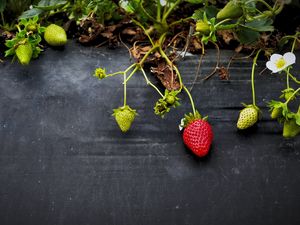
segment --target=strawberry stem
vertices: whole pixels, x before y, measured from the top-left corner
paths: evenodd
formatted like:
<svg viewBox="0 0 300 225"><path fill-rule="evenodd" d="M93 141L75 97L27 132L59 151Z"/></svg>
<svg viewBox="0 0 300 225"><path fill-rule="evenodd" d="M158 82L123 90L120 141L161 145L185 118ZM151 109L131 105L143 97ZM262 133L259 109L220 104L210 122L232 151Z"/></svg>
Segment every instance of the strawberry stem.
<svg viewBox="0 0 300 225"><path fill-rule="evenodd" d="M139 68L137 64L133 64L137 66L134 68L134 69L127 78L124 82L124 83L129 81L130 79L138 69Z"/></svg>
<svg viewBox="0 0 300 225"><path fill-rule="evenodd" d="M192 97L188 89L183 85L183 88L187 94L190 100L193 111L193 114L196 115L196 112L194 102Z"/></svg>
<svg viewBox="0 0 300 225"><path fill-rule="evenodd" d="M287 71L286 71L288 76L292 78L295 83L300 84L300 83L299 79L298 81L297 78L292 75L289 71L288 69Z"/></svg>
<svg viewBox="0 0 300 225"><path fill-rule="evenodd" d="M162 35L159 40L159 51L162 57L166 60L167 64L171 67L171 71L173 71L173 69L174 69L177 75L179 80L180 86L179 92L181 92L181 91L183 87L183 85L181 75L178 69L169 58L163 50L162 47L163 43L165 39L166 33Z"/></svg>
<svg viewBox="0 0 300 225"><path fill-rule="evenodd" d="M293 92L293 94L289 97L285 103L287 105L292 98L293 100L293 98L300 90L300 88L297 89L297 90Z"/></svg>
<svg viewBox="0 0 300 225"><path fill-rule="evenodd" d="M290 75L289 77L289 72L291 67L288 67L286 72L287 72L286 76L287 75L286 79L287 79L286 83L287 81L287 89L290 88L289 81ZM297 37L294 37L294 40L292 45L291 52L294 52L295 46L297 39Z"/></svg>
<svg viewBox="0 0 300 225"><path fill-rule="evenodd" d="M139 22L133 19L131 20L143 30L145 34L148 38L151 43L151 44L154 48L154 43L152 39L147 31L143 25Z"/></svg>
<svg viewBox="0 0 300 225"><path fill-rule="evenodd" d="M143 74L146 81L147 85L150 85L152 87L158 92L161 97L165 97L164 96L160 91L148 78L143 68L141 66L141 70Z"/></svg>
<svg viewBox="0 0 300 225"><path fill-rule="evenodd" d="M254 77L255 73L255 69L258 57L261 51L261 50L260 48L257 52L255 57L254 57L252 66L251 79L252 91L253 105L256 106L256 101L255 90Z"/></svg>
<svg viewBox="0 0 300 225"><path fill-rule="evenodd" d="M123 73L124 77L124 84L123 82L124 86L124 108L126 106L127 94L127 84L126 77L126 73L125 72Z"/></svg>

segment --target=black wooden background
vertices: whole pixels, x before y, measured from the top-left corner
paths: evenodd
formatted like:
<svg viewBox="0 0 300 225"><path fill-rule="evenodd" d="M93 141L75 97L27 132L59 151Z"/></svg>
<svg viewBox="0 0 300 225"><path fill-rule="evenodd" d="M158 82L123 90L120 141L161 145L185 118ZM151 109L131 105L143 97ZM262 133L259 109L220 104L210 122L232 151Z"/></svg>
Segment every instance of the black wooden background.
<svg viewBox="0 0 300 225"><path fill-rule="evenodd" d="M71 41L63 51L49 49L26 67L7 61L0 66L0 225L94 225L98 224L119 225L147 224L160 225L220 225L300 225L300 138L286 140L281 137L281 126L269 119L265 102L279 96L284 84L284 75L270 75L269 71L257 76L256 82L258 101L265 116L256 128L247 133L236 132L235 124L242 102L251 103L251 87L250 83L251 61L235 62L231 65L231 81L221 81L216 77L206 82L197 82L192 92L197 107L202 114L209 116L215 135L211 153L206 159L198 160L184 146L178 128L179 121L183 114L191 111L187 96L181 94L182 106L171 111L163 120L153 114L153 107L159 96L151 88L146 86L142 74L136 74L128 85L128 103L140 113L128 134L121 134L112 116L112 109L122 105L122 75L99 81L91 75L98 66L106 67L109 73L124 69L130 64L127 49L108 50L104 48L83 47ZM188 56L180 64L186 86L190 87L194 78L199 56ZM216 60L215 51L210 50L203 60L202 74L208 74L214 67ZM225 66L233 52L222 50L221 63ZM258 72L264 68L264 62L259 62ZM299 59L297 70L299 75Z"/></svg>

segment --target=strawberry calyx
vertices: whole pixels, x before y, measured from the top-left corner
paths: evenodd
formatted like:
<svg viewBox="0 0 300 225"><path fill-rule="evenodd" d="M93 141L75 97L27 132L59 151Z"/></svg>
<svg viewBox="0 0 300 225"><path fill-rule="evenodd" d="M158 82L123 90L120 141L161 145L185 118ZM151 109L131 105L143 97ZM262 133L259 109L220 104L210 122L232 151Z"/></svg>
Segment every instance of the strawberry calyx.
<svg viewBox="0 0 300 225"><path fill-rule="evenodd" d="M181 121L180 127L184 128L196 121L198 120L202 120L207 121L208 117L209 116L202 117L200 113L196 110L195 113L191 113L191 112L187 114L185 114L183 119Z"/></svg>
<svg viewBox="0 0 300 225"><path fill-rule="evenodd" d="M129 105L124 105L126 106L122 106L116 109L113 109L113 113L112 116L115 116L117 113L125 111L128 111L134 114L134 116L138 115L136 111L137 110L132 109Z"/></svg>

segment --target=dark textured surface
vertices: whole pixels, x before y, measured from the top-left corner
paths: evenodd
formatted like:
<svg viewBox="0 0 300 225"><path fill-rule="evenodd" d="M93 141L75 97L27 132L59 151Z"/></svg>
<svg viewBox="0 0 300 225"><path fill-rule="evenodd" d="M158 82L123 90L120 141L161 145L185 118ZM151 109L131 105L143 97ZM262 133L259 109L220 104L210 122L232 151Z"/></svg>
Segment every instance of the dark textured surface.
<svg viewBox="0 0 300 225"><path fill-rule="evenodd" d="M0 225L34 224L51 225L94 225L98 224L127 225L137 224L188 225L204 224L209 225L296 225L300 224L300 138L285 140L281 137L281 127L276 123L268 119L265 102L277 97L284 84L277 75L269 75L269 71L256 78L258 102L266 116L256 128L247 134L236 132L235 125L238 111L241 107L240 102L251 103L250 80L251 62L236 62L232 64L230 81L221 81L216 77L205 83L197 82L193 90L197 108L204 114L208 114L215 133L215 137L211 153L206 159L200 160L191 155L183 145L178 128L179 121L183 114L191 110L185 95L181 96L183 104L178 110L173 110L162 120L152 113L153 106L158 97L154 91L145 85L143 78L139 73L128 83L128 103L140 113L128 134L122 134L111 116L112 108L116 108L122 104L122 76L99 81L90 75L97 66L105 66L109 72L124 69L130 63L125 49L113 50L80 47L79 44L69 43L63 51L49 49L28 67L24 67L6 62L0 66ZM186 84L190 86L195 74L198 57L187 57L180 65ZM202 73L207 74L215 64L215 54L212 50L205 56ZM226 64L232 52L223 51L221 61Z"/></svg>

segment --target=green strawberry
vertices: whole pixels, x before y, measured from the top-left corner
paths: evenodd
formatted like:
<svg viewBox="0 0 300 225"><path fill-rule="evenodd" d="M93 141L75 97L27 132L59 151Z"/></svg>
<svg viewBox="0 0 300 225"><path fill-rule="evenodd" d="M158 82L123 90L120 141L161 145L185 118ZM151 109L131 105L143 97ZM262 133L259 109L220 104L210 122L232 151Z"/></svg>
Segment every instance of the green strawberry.
<svg viewBox="0 0 300 225"><path fill-rule="evenodd" d="M173 105L174 104L176 100L175 96L171 95L167 95L166 100L167 103L171 105Z"/></svg>
<svg viewBox="0 0 300 225"><path fill-rule="evenodd" d="M31 45L28 43L23 44L19 45L15 51L16 54L18 58L20 63L23 65L28 65L31 59L33 53Z"/></svg>
<svg viewBox="0 0 300 225"><path fill-rule="evenodd" d="M270 114L271 119L277 119L281 117L282 117L282 108L273 108L271 112L271 116Z"/></svg>
<svg viewBox="0 0 300 225"><path fill-rule="evenodd" d="M285 98L283 99L287 100L291 97L292 97L291 100L294 100L295 99L297 94L293 96L293 95L295 91L293 88L288 88L282 91L282 96L281 94L280 98Z"/></svg>
<svg viewBox="0 0 300 225"><path fill-rule="evenodd" d="M284 122L283 133L283 137L287 138L291 138L294 137L300 133L300 126L297 124L295 119L289 119L291 120L287 120Z"/></svg>
<svg viewBox="0 0 300 225"><path fill-rule="evenodd" d="M136 110L131 109L127 104L126 106L120 107L117 109L112 110L114 111L113 116L114 116L116 121L122 132L126 132L130 129L131 125L134 120L136 115L137 115Z"/></svg>
<svg viewBox="0 0 300 225"><path fill-rule="evenodd" d="M67 36L65 30L61 27L57 25L53 24L51 24L45 29L44 38L49 45L54 46L62 46L66 44L67 42Z"/></svg>
<svg viewBox="0 0 300 225"><path fill-rule="evenodd" d="M253 105L247 105L246 108L245 108L242 110L240 112L237 124L237 128L241 130L247 129L248 128L252 126L258 121L259 115L259 111L258 107L257 107Z"/></svg>
<svg viewBox="0 0 300 225"><path fill-rule="evenodd" d="M237 18L243 15L243 11L241 7L238 5L236 1L229 1L224 7L224 8L220 10L217 14L216 18L220 20L228 19L232 19Z"/></svg>
<svg viewBox="0 0 300 225"><path fill-rule="evenodd" d="M202 33L202 34L207 35L210 33L210 25L206 22L202 20L198 20L200 21L197 21L196 26L196 31Z"/></svg>
<svg viewBox="0 0 300 225"><path fill-rule="evenodd" d="M29 24L26 26L26 30L27 32L32 31L33 33L37 32L38 28L39 27L35 24Z"/></svg>

